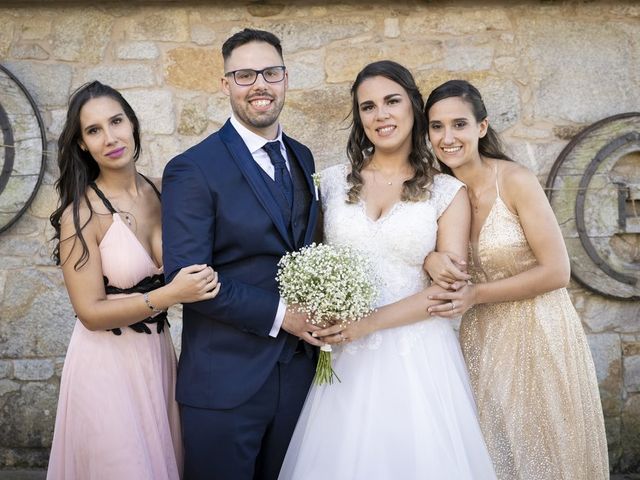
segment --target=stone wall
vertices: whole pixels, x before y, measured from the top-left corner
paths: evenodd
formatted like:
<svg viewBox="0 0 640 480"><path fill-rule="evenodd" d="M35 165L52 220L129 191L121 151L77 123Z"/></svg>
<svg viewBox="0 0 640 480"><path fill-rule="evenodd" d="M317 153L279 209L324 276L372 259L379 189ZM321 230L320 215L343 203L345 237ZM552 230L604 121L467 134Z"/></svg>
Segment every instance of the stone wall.
<svg viewBox="0 0 640 480"><path fill-rule="evenodd" d="M114 4L34 2L24 6L3 6L0 0L0 61L27 86L41 110L46 125L48 149L44 181L33 204L20 221L0 237L0 466L45 466L50 447L61 368L74 320L60 273L50 259L52 231L47 219L57 201L52 187L57 175L55 143L63 122L68 94L85 82L96 78L121 90L141 117L144 151L138 165L144 173L159 177L167 160L221 126L229 114L227 99L219 90L221 42L244 25L271 30L282 38L291 85L282 119L287 132L310 146L321 168L344 160L350 83L363 65L377 59L392 58L412 69L425 95L442 81L456 77L471 80L484 94L492 122L502 133L515 159L535 171L543 183L562 148L581 128L610 115L640 109L640 6L624 2L494 2L479 8L480 2L400 2L394 7L358 1L329 4L302 2L296 6L261 2L205 5L201 3ZM640 304L606 299L572 282L571 296L582 317L596 363L606 418L612 469L632 472L640 467Z"/></svg>

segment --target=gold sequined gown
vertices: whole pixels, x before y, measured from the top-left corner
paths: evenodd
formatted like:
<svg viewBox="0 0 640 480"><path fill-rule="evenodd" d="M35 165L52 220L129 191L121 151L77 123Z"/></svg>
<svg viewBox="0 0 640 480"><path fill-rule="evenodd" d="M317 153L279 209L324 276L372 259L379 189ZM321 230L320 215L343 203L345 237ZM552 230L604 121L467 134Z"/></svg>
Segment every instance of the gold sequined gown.
<svg viewBox="0 0 640 480"><path fill-rule="evenodd" d="M602 411L594 365L581 323L566 290L562 288L527 300L477 305L464 315L460 330L460 341L469 370L478 408L481 427L499 480L596 480L609 478L607 448ZM515 275L534 266L536 260L527 242L518 217L509 210L501 199L499 194L481 230L477 246L472 248L470 272L475 283L494 281Z"/></svg>

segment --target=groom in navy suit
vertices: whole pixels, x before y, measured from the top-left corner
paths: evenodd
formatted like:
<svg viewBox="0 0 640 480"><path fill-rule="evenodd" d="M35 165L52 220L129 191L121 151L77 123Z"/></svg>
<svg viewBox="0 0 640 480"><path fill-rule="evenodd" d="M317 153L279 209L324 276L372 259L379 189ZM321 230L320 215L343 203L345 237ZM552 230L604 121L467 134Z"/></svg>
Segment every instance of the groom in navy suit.
<svg viewBox="0 0 640 480"><path fill-rule="evenodd" d="M181 409L185 454L185 479L229 480L276 479L315 369L314 347L321 343L310 334L317 328L308 323L306 315L285 304L279 296L276 280L277 262L286 252L295 250L313 241L319 206L311 176L315 169L310 149L283 134L278 121L289 82L279 39L269 32L245 29L226 40L222 48L225 69L221 88L229 97L233 115L220 130L168 162L163 175L162 210L164 270L168 282L184 265L209 264L218 272L221 290L215 299L184 305L182 344L176 394Z"/></svg>

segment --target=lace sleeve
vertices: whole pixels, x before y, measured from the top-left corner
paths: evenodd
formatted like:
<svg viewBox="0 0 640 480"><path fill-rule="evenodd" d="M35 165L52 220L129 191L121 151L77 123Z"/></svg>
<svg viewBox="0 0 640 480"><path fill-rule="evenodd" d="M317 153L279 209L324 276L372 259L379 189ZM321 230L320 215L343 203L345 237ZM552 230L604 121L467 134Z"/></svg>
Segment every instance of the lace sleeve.
<svg viewBox="0 0 640 480"><path fill-rule="evenodd" d="M443 214L457 193L459 189L465 187L463 183L454 177L446 174L437 174L434 178L432 188L432 196L437 212L438 219Z"/></svg>
<svg viewBox="0 0 640 480"><path fill-rule="evenodd" d="M320 172L320 196L323 212L325 211L327 206L329 203L338 199L344 200L346 197L346 179L348 168L346 164L339 164L325 169Z"/></svg>

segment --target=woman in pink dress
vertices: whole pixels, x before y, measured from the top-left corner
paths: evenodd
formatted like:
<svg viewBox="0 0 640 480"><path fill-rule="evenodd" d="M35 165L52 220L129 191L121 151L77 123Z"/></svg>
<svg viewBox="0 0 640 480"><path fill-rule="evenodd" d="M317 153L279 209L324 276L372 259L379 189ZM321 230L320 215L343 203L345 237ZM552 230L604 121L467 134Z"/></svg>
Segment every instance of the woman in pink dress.
<svg viewBox="0 0 640 480"><path fill-rule="evenodd" d="M50 217L56 233L54 258L61 265L66 287L77 318L63 368L55 429L47 479L117 479L156 480L180 478L182 469L182 448L178 408L174 398L176 357L166 323L166 311L172 304L205 300L215 297L220 288L216 273L207 265L194 265L183 269L170 284L164 285L161 258L161 209L158 185L135 171L135 163L140 153L139 122L131 107L117 91L96 81L82 87L71 97L65 126L58 142L59 179L56 184L60 197L60 206Z"/></svg>

